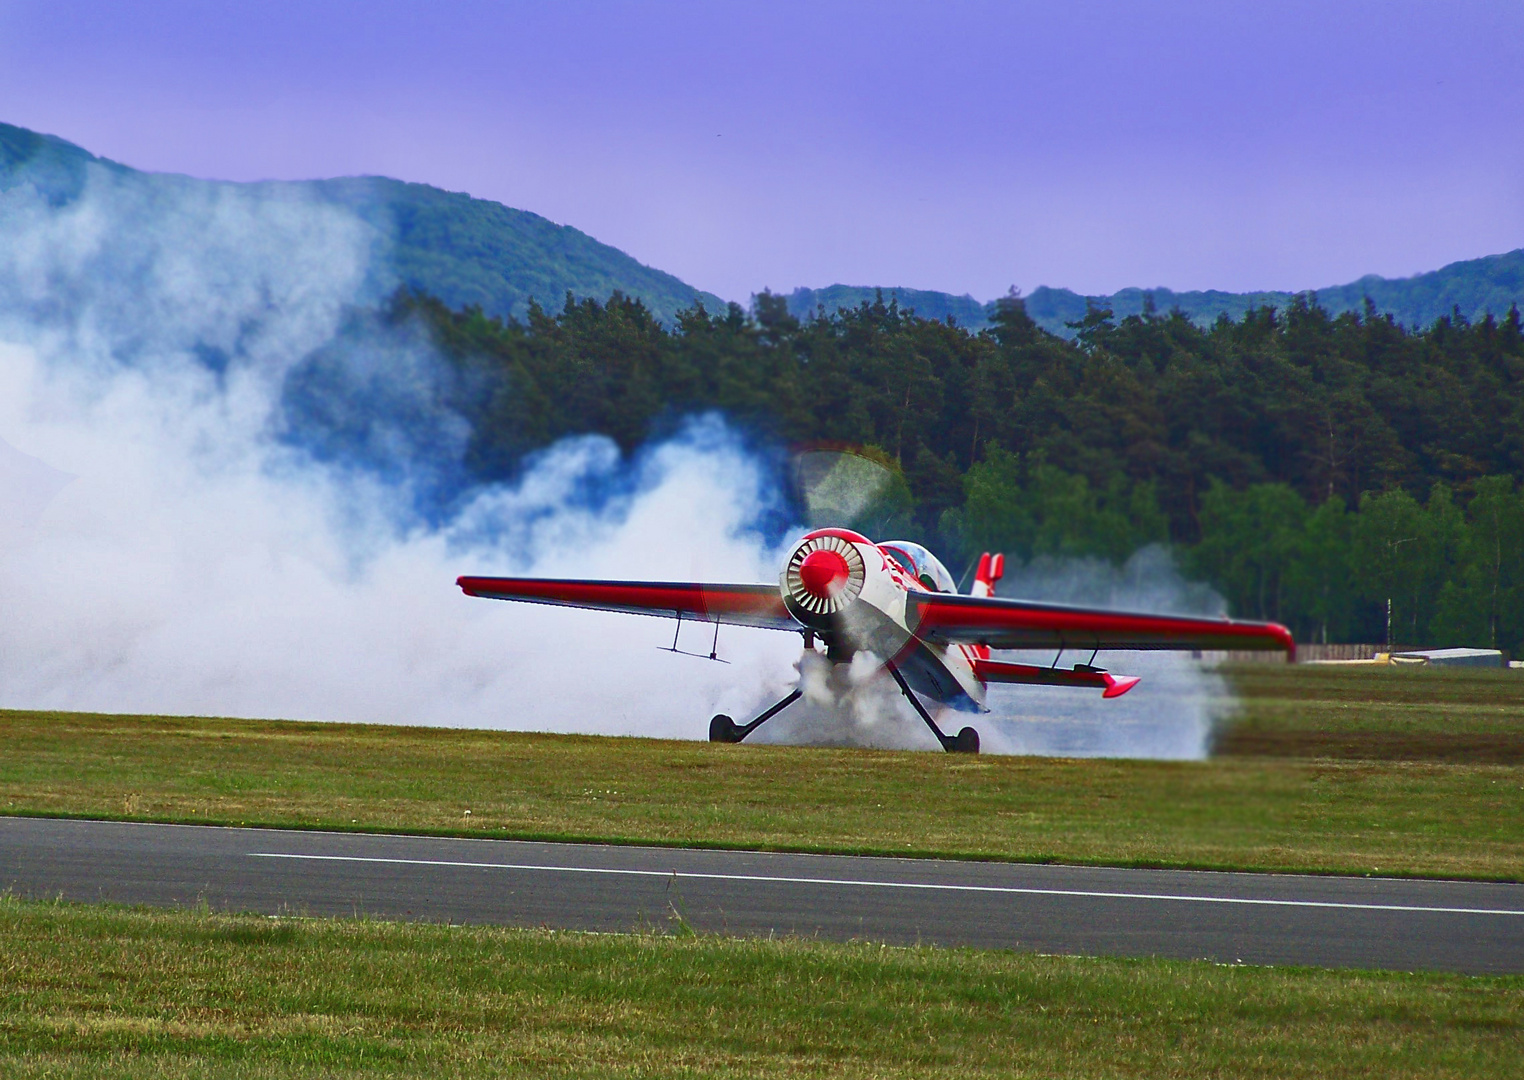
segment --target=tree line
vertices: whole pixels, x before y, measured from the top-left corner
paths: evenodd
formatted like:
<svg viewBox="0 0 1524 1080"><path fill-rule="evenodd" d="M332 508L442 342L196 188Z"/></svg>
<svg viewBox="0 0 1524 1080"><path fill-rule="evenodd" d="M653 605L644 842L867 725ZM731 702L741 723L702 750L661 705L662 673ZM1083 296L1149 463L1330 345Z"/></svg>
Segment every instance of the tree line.
<svg viewBox="0 0 1524 1080"><path fill-rule="evenodd" d="M392 299L386 321L421 324L455 369L452 404L471 426L465 467L478 479L512 477L524 454L566 435L599 431L632 449L697 410L720 409L737 425L774 446L834 442L875 448L902 473L908 499L904 527L955 558L986 548L1017 556L1078 555L1121 561L1145 543L1169 543L1185 571L1221 590L1236 615L1279 619L1310 640L1380 640L1401 642L1492 645L1524 652L1524 496L1516 482L1524 468L1524 332L1518 311L1473 322L1456 313L1419 330L1406 328L1371 308L1330 317L1310 294L1201 327L1177 310L1116 318L1109 309L1090 307L1068 341L1039 329L1015 293L997 304L990 326L974 333L951 318L929 321L882 299L797 319L783 297L763 292L747 309L693 307L665 327L639 301L616 294L606 302L568 297L559 312L532 305L525 319L504 321L409 291Z"/></svg>

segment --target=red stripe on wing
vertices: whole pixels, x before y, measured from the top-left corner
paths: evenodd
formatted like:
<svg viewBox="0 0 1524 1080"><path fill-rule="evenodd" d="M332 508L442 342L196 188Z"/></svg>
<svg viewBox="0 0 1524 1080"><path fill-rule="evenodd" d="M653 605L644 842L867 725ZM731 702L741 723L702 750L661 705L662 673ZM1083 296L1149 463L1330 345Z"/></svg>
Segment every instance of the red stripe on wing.
<svg viewBox="0 0 1524 1080"><path fill-rule="evenodd" d="M646 582L461 576L456 583L469 596L668 617L678 615L725 623L777 629L798 630L800 625L785 611L778 586L757 584L720 584L681 582Z"/></svg>
<svg viewBox="0 0 1524 1080"><path fill-rule="evenodd" d="M981 644L1000 649L1045 648L1053 647L1098 649L1286 651L1294 660L1295 642L1289 630L1280 624L1112 611L958 595L911 593L908 599L918 637L931 642Z"/></svg>

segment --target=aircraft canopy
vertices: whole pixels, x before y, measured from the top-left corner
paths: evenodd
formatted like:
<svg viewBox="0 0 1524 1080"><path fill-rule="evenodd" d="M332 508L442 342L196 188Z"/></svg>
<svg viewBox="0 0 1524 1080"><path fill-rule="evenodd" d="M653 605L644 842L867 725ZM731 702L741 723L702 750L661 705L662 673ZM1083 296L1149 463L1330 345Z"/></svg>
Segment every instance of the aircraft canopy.
<svg viewBox="0 0 1524 1080"><path fill-rule="evenodd" d="M936 592L953 593L957 591L956 583L947 569L931 552L921 545L908 541L894 540L879 545L925 585Z"/></svg>

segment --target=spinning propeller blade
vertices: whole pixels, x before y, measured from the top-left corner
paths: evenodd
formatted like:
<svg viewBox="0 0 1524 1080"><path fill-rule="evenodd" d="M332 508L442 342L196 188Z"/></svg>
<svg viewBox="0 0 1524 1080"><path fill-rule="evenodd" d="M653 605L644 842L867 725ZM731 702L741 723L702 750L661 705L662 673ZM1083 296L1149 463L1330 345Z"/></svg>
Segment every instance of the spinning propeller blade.
<svg viewBox="0 0 1524 1080"><path fill-rule="evenodd" d="M892 520L908 511L911 502L908 488L903 478L893 466L866 454L837 448L813 448L797 452L792 459L792 479L806 516L806 523L810 528L836 527L853 529L873 536L882 534Z"/></svg>

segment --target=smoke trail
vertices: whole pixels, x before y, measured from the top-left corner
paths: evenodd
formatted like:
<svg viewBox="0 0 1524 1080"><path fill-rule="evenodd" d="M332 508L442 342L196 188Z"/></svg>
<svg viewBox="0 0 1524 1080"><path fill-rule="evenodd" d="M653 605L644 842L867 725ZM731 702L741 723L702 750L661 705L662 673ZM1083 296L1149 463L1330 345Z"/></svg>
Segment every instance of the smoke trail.
<svg viewBox="0 0 1524 1080"><path fill-rule="evenodd" d="M759 742L833 746L858 746L895 749L941 750L934 737L905 702L897 686L880 669L880 660L868 653L858 653L849 664L832 665L821 653L809 652L799 659L799 686L805 696L750 737Z"/></svg>
<svg viewBox="0 0 1524 1080"><path fill-rule="evenodd" d="M29 541L36 523L55 496L73 477L52 468L38 459L22 453L0 437L0 554Z"/></svg>
<svg viewBox="0 0 1524 1080"><path fill-rule="evenodd" d="M604 437L570 439L536 454L513 484L474 487L459 466L469 430L444 404L451 376L422 333L365 316L391 284L377 276L383 237L356 216L286 185L222 185L92 170L79 197L58 206L23 185L0 192L0 439L0 694L0 706L261 716L703 737L713 711L746 717L803 678L808 698L758 732L761 739L933 748L930 735L866 658L843 670L804 658L793 635L725 628L718 639L724 666L656 650L672 643L671 621L468 600L452 587L458 573L775 581L781 549L762 524L779 514L774 474L715 416L693 419L673 438L627 459ZM1179 660L1126 661L1149 681L1118 703L1066 691L995 689L996 715L978 723L992 751L1186 755L1199 754L1212 683ZM1121 578L1090 568L1031 568L1008 583L1006 594L1160 607L1185 594L1162 566L1140 557ZM707 653L709 628L688 626L680 645Z"/></svg>
<svg viewBox="0 0 1524 1080"><path fill-rule="evenodd" d="M377 234L353 216L280 185L210 185L92 171L81 197L59 208L22 186L0 194L0 435L17 449L4 463L41 459L26 482L33 502L42 468L74 474L26 536L0 553L0 703L6 706L247 715L700 736L716 707L739 712L789 678L798 640L758 631L725 630L719 643L729 667L655 651L671 640L672 623L466 600L452 585L456 574L501 572L769 580L776 556L754 526L776 498L768 473L715 418L693 420L676 438L626 461L606 438L575 439L542 452L516 484L466 491L446 516L434 494L456 489L464 426L438 404L443 367L419 334L355 322L354 305L374 302ZM0 474L0 511L24 495L19 466Z"/></svg>

